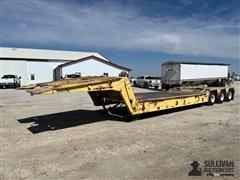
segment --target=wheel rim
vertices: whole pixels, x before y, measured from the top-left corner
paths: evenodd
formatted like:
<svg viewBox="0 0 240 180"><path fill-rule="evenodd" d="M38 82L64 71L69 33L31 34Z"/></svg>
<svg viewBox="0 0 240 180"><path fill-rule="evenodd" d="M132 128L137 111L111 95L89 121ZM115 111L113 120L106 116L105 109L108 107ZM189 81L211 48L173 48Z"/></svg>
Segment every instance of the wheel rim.
<svg viewBox="0 0 240 180"><path fill-rule="evenodd" d="M221 92L220 97L221 102L224 101L224 94L222 93Z"/></svg>
<svg viewBox="0 0 240 180"><path fill-rule="evenodd" d="M213 93L211 96L210 102L211 100L211 103L214 103L215 101L215 95Z"/></svg>
<svg viewBox="0 0 240 180"><path fill-rule="evenodd" d="M228 99L231 100L232 98L232 92L229 92L228 95Z"/></svg>

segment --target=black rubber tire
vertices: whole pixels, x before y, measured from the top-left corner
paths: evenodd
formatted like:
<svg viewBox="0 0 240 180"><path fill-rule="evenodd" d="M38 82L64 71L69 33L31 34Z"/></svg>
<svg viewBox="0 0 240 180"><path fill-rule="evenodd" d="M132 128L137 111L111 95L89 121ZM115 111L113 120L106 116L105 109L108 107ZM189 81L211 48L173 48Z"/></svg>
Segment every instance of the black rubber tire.
<svg viewBox="0 0 240 180"><path fill-rule="evenodd" d="M162 84L162 89L169 90L170 88L170 86L166 84Z"/></svg>
<svg viewBox="0 0 240 180"><path fill-rule="evenodd" d="M233 100L233 93L234 92L230 91L225 95L225 101L229 101Z"/></svg>
<svg viewBox="0 0 240 180"><path fill-rule="evenodd" d="M213 105L216 101L216 94L215 93L211 93L209 99L208 103L209 105Z"/></svg>
<svg viewBox="0 0 240 180"><path fill-rule="evenodd" d="M143 87L146 88L148 88L148 83L146 82L145 81Z"/></svg>
<svg viewBox="0 0 240 180"><path fill-rule="evenodd" d="M167 84L165 89L168 91L170 88L171 90L171 86L168 85Z"/></svg>
<svg viewBox="0 0 240 180"><path fill-rule="evenodd" d="M136 87L137 87L136 81L133 81L133 86Z"/></svg>
<svg viewBox="0 0 240 180"><path fill-rule="evenodd" d="M223 103L223 102L225 98L225 93L224 92L220 92L220 93L221 94L217 95L216 100L217 103Z"/></svg>

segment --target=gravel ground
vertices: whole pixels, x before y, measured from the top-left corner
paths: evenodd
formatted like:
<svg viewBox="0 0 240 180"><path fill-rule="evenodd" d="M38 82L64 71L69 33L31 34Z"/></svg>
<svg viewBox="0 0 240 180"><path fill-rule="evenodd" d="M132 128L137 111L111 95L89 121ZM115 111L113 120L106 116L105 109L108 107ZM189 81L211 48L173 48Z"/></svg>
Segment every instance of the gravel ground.
<svg viewBox="0 0 240 180"><path fill-rule="evenodd" d="M41 95L31 96L23 90L5 89L1 91L1 146L2 163L0 179L97 179L188 179L187 173L191 170L190 162L197 160L201 163L205 160L234 160L235 170L235 179L239 179L239 151L240 147L239 108L239 94L240 84L235 82L236 92L235 100L212 106L198 106L181 110L169 111L151 114L130 123L110 118L104 114L101 107L94 107L87 93L70 93L51 95ZM146 90L136 88L135 92L142 92Z"/></svg>

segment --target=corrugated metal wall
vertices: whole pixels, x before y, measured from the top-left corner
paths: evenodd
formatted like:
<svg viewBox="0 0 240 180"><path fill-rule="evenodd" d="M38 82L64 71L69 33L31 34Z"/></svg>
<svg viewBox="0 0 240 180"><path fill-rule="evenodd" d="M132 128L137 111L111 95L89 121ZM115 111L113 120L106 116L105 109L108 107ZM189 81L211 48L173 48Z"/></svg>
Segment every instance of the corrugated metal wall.
<svg viewBox="0 0 240 180"><path fill-rule="evenodd" d="M9 74L21 76L21 85L25 85L30 84L45 82L54 80L54 68L63 63L65 62L60 62L44 61L46 62L35 61L15 60L0 60L0 74L1 78L4 75Z"/></svg>
<svg viewBox="0 0 240 180"><path fill-rule="evenodd" d="M62 74L63 78L66 74L70 74L81 73L81 76L100 76L105 74L103 73L108 73L108 76L119 76L119 75L122 70L116 68L106 64L100 62L93 59L91 59L86 61L85 61L74 64L64 67L62 67Z"/></svg>
<svg viewBox="0 0 240 180"><path fill-rule="evenodd" d="M27 74L28 84L31 84L44 82L53 81L54 79L54 68L55 68L59 65L63 63L64 62L44 62L28 61L27 64ZM34 80L33 78L34 75Z"/></svg>
<svg viewBox="0 0 240 180"><path fill-rule="evenodd" d="M59 65L65 63L64 61L56 62L58 61L42 61L8 60L1 60L0 67L0 73L1 77L6 74L10 74L17 75L22 77L21 81L21 85L33 84L38 83L51 81L56 80L54 76L58 75L58 80L59 78L59 71L54 71L55 68ZM107 73L109 77L110 76L119 76L122 70L100 62L93 59L92 59L74 64L62 68L62 77L63 77L67 74L81 73L82 76L101 76L105 74L103 73Z"/></svg>
<svg viewBox="0 0 240 180"><path fill-rule="evenodd" d="M210 79L215 78L228 77L228 66L218 65L207 65L189 64L181 64L181 72L180 76L181 80L198 79Z"/></svg>

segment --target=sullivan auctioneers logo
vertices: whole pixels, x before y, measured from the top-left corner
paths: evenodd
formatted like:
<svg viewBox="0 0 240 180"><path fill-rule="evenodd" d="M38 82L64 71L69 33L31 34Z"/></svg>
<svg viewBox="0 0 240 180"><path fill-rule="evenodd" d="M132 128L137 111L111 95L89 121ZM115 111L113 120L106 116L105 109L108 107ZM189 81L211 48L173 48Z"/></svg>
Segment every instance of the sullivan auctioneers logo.
<svg viewBox="0 0 240 180"><path fill-rule="evenodd" d="M234 176L234 161L224 160L217 160L215 161L209 160L205 161L203 161L203 165L201 167L201 165L198 161L194 161L190 164L192 167L192 171L191 169L188 173L188 176L204 176L202 175L209 176Z"/></svg>

